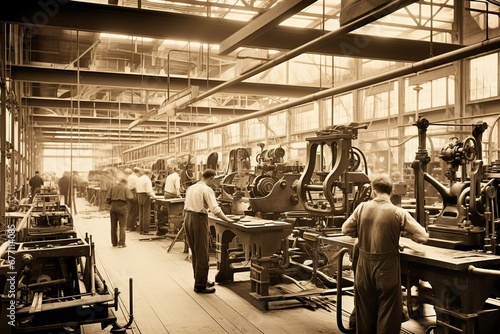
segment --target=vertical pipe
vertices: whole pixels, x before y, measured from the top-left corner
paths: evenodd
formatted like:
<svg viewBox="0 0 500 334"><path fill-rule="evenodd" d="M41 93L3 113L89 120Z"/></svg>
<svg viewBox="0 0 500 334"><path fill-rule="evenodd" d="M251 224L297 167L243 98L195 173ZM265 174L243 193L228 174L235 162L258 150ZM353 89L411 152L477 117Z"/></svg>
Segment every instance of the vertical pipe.
<svg viewBox="0 0 500 334"><path fill-rule="evenodd" d="M90 268L91 291L91 295L95 297L96 292L95 281L95 246L91 235L89 240L90 244L90 259L91 263Z"/></svg>
<svg viewBox="0 0 500 334"><path fill-rule="evenodd" d="M11 151L10 166L10 193L15 194L16 177L16 173L15 168L17 160L17 152L15 144L16 137L15 130L15 120L16 106L11 103L10 114L11 117L10 122L10 147ZM16 86L14 82L10 87L10 93L14 90ZM11 93L9 99L13 97Z"/></svg>
<svg viewBox="0 0 500 334"><path fill-rule="evenodd" d="M0 219L2 219L1 223L3 223L3 218L5 215L6 183L6 122L7 124L6 115L6 71L5 67L6 45L6 22L0 25L0 116L0 158L0 181L3 185L0 194Z"/></svg>
<svg viewBox="0 0 500 334"><path fill-rule="evenodd" d="M337 325L339 329L342 333L354 333L356 329L352 328L345 328L343 324L342 317L342 283L343 261L344 255L348 252L348 248L343 248L338 252L337 275L336 300L336 311Z"/></svg>

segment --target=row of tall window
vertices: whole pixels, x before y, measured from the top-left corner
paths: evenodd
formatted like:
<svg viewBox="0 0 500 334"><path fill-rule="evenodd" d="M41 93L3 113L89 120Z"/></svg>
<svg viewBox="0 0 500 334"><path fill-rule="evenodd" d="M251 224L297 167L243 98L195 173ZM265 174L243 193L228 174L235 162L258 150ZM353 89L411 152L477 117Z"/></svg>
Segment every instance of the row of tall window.
<svg viewBox="0 0 500 334"><path fill-rule="evenodd" d="M320 128L334 124L345 124L355 121L371 121L433 110L452 108L455 104L455 97L457 85L455 71L452 64L443 69L428 71L433 74L382 83L378 85L347 93L273 114L267 116L229 125L223 128L200 133L188 139L177 140L173 148L164 143L136 152L132 160L140 159L149 156L161 156L165 154L176 154L186 151L199 152L212 149L225 150L231 147L261 141L276 144L282 143L288 134L293 140L297 134L313 133ZM477 102L499 98L499 58L497 52L473 59L467 62L466 79L467 103ZM394 156L398 156L397 131L389 121L387 130L372 137L379 138L380 143L376 144L377 150L389 150L394 152ZM412 136L415 129L409 127L404 131L404 136ZM413 153L404 152L405 160L410 159ZM435 145L444 144L445 138ZM311 68L306 68L306 72L311 72Z"/></svg>

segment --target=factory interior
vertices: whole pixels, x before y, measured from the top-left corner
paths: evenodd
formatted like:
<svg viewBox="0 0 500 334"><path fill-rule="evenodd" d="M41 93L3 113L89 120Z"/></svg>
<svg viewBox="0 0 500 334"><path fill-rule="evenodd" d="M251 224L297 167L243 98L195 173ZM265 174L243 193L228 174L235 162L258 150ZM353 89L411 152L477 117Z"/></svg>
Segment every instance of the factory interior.
<svg viewBox="0 0 500 334"><path fill-rule="evenodd" d="M153 334L176 333L363 333L369 313L375 313L374 327L365 333L395 333L385 325L381 302L367 312L362 279L368 256L363 248L367 240L379 240L386 230L380 227L367 237L364 220L376 221L380 214L362 215L381 196L380 179L390 182L387 204L405 221L396 232L396 312L401 304L400 334L500 334L500 246L496 241L500 226L500 0L18 0L1 2L0 23L0 334L112 333ZM207 223L208 281L200 289L196 273L200 253L189 244L192 224ZM193 211L191 196L200 185L207 186L217 205L204 201L202 212ZM134 174L147 179L144 192L131 186ZM416 226L427 236L422 243L412 237L408 226ZM178 192L172 195L167 177L178 174ZM346 225L357 221L359 236L346 233ZM116 221L115 209L118 203L125 211ZM122 189L127 198L117 198L113 189ZM205 185L206 170L216 172ZM372 280L383 285L388 276Z"/></svg>

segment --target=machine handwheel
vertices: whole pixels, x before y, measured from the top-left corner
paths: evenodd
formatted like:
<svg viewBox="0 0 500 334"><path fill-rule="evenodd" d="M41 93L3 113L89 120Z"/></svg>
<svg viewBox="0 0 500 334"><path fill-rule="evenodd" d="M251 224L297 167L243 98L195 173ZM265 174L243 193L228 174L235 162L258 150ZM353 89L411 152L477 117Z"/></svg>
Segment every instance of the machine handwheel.
<svg viewBox="0 0 500 334"><path fill-rule="evenodd" d="M476 156L476 140L472 137L467 137L464 141L463 147L463 151L464 157L467 161L471 161L475 160Z"/></svg>
<svg viewBox="0 0 500 334"><path fill-rule="evenodd" d="M361 161L361 158L359 153L355 151L351 150L350 152L349 163L349 169L350 171L354 171L358 169L360 165Z"/></svg>
<svg viewBox="0 0 500 334"><path fill-rule="evenodd" d="M427 328L425 333L428 334L434 333L436 328L436 326L431 326Z"/></svg>

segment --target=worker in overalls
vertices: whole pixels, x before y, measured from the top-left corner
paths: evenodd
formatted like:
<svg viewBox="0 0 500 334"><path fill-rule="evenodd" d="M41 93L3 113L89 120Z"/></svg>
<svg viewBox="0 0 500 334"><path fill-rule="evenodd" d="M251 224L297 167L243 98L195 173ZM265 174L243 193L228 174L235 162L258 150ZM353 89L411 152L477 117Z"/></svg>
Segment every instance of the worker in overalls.
<svg viewBox="0 0 500 334"><path fill-rule="evenodd" d="M405 210L392 204L390 197L392 190L392 183L388 175L382 173L371 181L373 199L358 206L342 226L342 232L347 235L358 238L359 254L356 267L354 284L356 316L356 332L364 334L399 334L402 320L402 305L401 276L399 252L399 241L402 232L416 242L423 243L427 241L428 235L425 229Z"/></svg>

